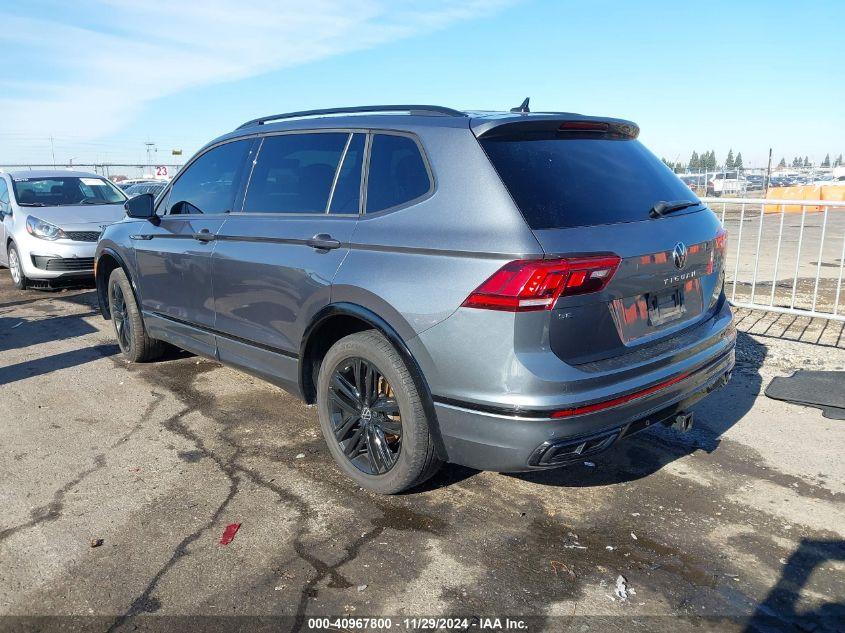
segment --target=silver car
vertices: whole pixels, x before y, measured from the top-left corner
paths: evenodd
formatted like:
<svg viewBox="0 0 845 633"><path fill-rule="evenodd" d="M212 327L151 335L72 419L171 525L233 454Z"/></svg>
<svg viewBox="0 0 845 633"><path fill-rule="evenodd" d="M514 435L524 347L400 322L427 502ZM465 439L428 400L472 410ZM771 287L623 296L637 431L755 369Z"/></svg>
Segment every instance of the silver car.
<svg viewBox="0 0 845 633"><path fill-rule="evenodd" d="M23 289L30 285L52 286L75 282L93 275L96 243L103 228L125 216L123 206L128 197L108 180L96 174L65 170L27 171L0 173L0 246L0 264L9 268L13 282L17 288Z"/></svg>

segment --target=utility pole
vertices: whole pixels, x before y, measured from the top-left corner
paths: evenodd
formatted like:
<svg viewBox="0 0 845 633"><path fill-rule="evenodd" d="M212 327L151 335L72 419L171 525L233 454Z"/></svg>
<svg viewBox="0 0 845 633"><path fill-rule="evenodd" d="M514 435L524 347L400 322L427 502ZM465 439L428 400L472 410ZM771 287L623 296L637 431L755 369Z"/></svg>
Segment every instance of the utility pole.
<svg viewBox="0 0 845 633"><path fill-rule="evenodd" d="M154 151L155 143L151 142L145 142L146 149L147 161L147 165L150 166L152 165L151 153Z"/></svg>
<svg viewBox="0 0 845 633"><path fill-rule="evenodd" d="M769 148L768 162L767 173L765 183L764 193L767 193L769 186L771 173L772 155L772 148Z"/></svg>
<svg viewBox="0 0 845 633"><path fill-rule="evenodd" d="M51 151L53 166L55 169L56 165L55 155L54 148L54 140L52 134L49 136L51 147Z"/></svg>

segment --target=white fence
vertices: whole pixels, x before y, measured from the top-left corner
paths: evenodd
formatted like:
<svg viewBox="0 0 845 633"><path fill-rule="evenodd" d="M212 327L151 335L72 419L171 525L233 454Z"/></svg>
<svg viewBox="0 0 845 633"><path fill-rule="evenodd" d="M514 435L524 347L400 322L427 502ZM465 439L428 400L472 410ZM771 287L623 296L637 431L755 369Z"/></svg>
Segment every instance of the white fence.
<svg viewBox="0 0 845 633"><path fill-rule="evenodd" d="M841 304L843 300L843 270L845 266L845 201L817 200L769 200L757 198L701 198L719 215L728 233L728 247L726 267L726 292L734 306L800 316L816 317L845 322L845 308Z"/></svg>

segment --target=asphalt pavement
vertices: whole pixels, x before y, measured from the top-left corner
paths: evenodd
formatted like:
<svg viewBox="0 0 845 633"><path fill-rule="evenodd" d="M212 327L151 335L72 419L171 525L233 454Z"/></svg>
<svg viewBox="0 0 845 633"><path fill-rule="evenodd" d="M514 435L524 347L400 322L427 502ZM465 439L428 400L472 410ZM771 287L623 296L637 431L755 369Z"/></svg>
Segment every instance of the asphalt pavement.
<svg viewBox="0 0 845 633"><path fill-rule="evenodd" d="M309 630L326 627L314 617L388 617L392 629L425 628L424 616L458 616L442 627L484 629L485 618L509 618L534 630L751 630L764 626L804 626L833 630L845 620L845 422L823 418L819 410L766 399L761 393L772 376L791 374L795 368L845 369L843 334L824 345L811 344L770 326L762 332L753 312L741 315L737 367L731 384L695 406L696 428L686 435L665 429L651 429L586 462L550 472L506 475L449 466L423 488L397 497L381 497L356 488L333 464L320 436L315 410L272 386L199 357L175 352L159 362L131 366L120 357L111 325L99 316L91 288L54 292L13 290L6 271L0 271L0 508L0 630L46 630L60 626L99 630L186 630L194 625L226 629ZM241 524L230 543L219 543L228 525Z"/></svg>

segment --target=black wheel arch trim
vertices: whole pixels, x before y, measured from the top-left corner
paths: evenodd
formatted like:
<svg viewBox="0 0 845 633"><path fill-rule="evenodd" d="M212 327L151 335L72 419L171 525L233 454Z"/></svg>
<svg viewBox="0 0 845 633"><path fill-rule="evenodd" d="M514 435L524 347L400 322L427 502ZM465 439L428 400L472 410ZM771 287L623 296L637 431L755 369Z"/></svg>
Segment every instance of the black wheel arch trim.
<svg viewBox="0 0 845 633"><path fill-rule="evenodd" d="M109 309L107 292L108 288L108 278L104 278L99 271L99 263L103 256L107 255L113 258L123 270L126 275L131 287L136 304L140 308L141 304L138 298L138 291L134 280L122 256L114 249L110 247L105 247L96 255L95 262L95 281L100 312L102 317L109 321L111 317Z"/></svg>
<svg viewBox="0 0 845 633"><path fill-rule="evenodd" d="M304 332L300 348L299 389L304 398L307 392L305 385L305 369L308 365L306 353L312 334L327 320L336 316L352 316L365 322L384 335L399 353L409 370L420 395L426 415L431 424L437 457L444 461L448 461L448 456L442 437L431 391L420 367L404 340L387 321L374 312L360 305L346 302L340 302L325 306L313 318Z"/></svg>

